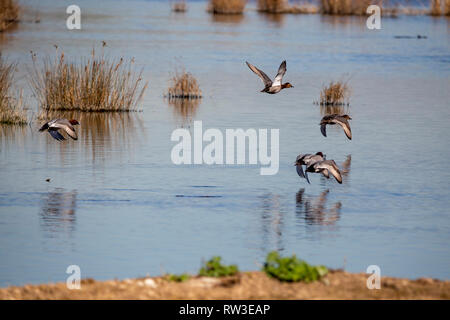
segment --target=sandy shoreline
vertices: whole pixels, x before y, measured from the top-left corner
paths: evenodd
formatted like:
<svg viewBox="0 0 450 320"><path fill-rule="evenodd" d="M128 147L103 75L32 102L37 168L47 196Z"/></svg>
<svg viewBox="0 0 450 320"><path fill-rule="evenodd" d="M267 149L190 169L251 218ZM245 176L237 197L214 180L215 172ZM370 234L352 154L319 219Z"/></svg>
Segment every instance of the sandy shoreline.
<svg viewBox="0 0 450 320"><path fill-rule="evenodd" d="M268 277L263 272L244 272L235 277L217 278L194 277L187 281L180 283L172 282L160 277L118 280L98 281L90 279L82 279L80 290L68 290L65 283L17 286L12 286L5 288L0 288L0 299L145 299L450 299L450 281L444 281L427 278L412 280L399 278L381 277L381 290L370 290L366 288L366 282L368 275L363 273L355 274L342 271L332 271L321 281L310 283L284 283Z"/></svg>

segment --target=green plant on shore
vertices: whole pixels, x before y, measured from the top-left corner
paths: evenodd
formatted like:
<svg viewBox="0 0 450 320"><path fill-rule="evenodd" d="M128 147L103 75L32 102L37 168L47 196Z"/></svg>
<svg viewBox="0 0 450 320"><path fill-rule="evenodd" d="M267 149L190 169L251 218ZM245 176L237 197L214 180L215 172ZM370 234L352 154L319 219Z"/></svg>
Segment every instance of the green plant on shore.
<svg viewBox="0 0 450 320"><path fill-rule="evenodd" d="M210 260L205 263L204 263L199 272L200 277L201 276L214 277L218 277L231 276L237 274L239 271L237 265L225 265L221 263L221 257L219 256L215 256L210 259Z"/></svg>
<svg viewBox="0 0 450 320"><path fill-rule="evenodd" d="M147 87L147 83L143 84L142 71L136 72L134 68L134 58L126 63L122 57L118 60L105 58L104 54L98 55L92 50L91 56L78 62L66 61L64 53L56 54L55 60L48 57L44 58L42 65L37 64L36 54L32 53L33 67L31 71L30 83L42 109L49 110L76 110L92 112L129 111L134 111L138 103L141 99Z"/></svg>
<svg viewBox="0 0 450 320"><path fill-rule="evenodd" d="M294 255L290 257L281 257L278 252L272 251L267 256L263 269L264 272L271 277L276 278L281 281L294 282L301 281L306 282L310 282L318 280L328 273L328 269L324 266L313 266L304 261L299 259Z"/></svg>
<svg viewBox="0 0 450 320"><path fill-rule="evenodd" d="M19 97L14 96L12 89L13 77L16 67L16 63L9 63L5 61L0 52L0 124L11 124L24 125L28 123L27 114L22 105L22 94L19 95Z"/></svg>
<svg viewBox="0 0 450 320"><path fill-rule="evenodd" d="M185 273L181 274L166 274L164 278L168 281L173 282L184 282L190 279L191 276L189 274Z"/></svg>
<svg viewBox="0 0 450 320"><path fill-rule="evenodd" d="M19 6L17 5L15 0L0 0L0 32L3 32L13 24L18 22L19 18Z"/></svg>

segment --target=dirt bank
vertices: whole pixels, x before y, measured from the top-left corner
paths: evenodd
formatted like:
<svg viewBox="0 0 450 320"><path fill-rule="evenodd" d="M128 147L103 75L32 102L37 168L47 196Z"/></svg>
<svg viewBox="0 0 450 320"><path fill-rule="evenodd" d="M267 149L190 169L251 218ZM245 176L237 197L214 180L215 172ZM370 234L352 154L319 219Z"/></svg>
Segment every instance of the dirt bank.
<svg viewBox="0 0 450 320"><path fill-rule="evenodd" d="M428 278L413 280L383 277L380 290L370 290L366 288L367 274L353 274L341 271L333 271L325 277L322 281L308 284L302 283L283 283L268 277L263 272L250 272L242 273L238 276L221 279L211 278L194 278L182 283L169 282L161 277L119 280L99 281L83 279L79 290L69 290L64 283L36 285L28 285L20 287L9 287L0 289L0 299L450 299L450 281L441 281Z"/></svg>

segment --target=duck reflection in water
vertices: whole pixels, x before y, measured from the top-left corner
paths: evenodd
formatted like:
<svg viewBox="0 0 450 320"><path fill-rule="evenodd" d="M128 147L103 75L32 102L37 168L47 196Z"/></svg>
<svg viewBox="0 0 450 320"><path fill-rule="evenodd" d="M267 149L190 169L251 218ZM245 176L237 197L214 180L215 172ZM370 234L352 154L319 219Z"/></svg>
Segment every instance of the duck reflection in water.
<svg viewBox="0 0 450 320"><path fill-rule="evenodd" d="M48 235L50 237L55 237L60 234L71 234L75 229L76 215L75 217L77 192L76 190L67 192L63 189L58 188L51 192L43 196L43 202L40 214L41 225L43 229Z"/></svg>
<svg viewBox="0 0 450 320"><path fill-rule="evenodd" d="M263 249L272 248L281 251L283 250L282 238L283 216L284 211L282 207L282 200L280 199L280 195L276 194L269 193L261 196L262 202L262 223Z"/></svg>
<svg viewBox="0 0 450 320"><path fill-rule="evenodd" d="M296 212L299 216L303 218L308 225L334 225L338 221L340 217L342 204L339 202L334 203L331 208L327 209L326 207L327 197L329 193L328 189L324 191L317 197L309 197L304 194L305 189L301 188L296 194Z"/></svg>

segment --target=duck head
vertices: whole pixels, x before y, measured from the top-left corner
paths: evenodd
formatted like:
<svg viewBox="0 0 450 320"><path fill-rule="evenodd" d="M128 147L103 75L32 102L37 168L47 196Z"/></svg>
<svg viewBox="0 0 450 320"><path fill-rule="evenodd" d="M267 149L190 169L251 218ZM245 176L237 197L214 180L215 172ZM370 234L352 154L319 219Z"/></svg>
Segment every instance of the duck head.
<svg viewBox="0 0 450 320"><path fill-rule="evenodd" d="M281 86L284 88L292 88L295 86L291 85L288 81L287 83L285 83Z"/></svg>
<svg viewBox="0 0 450 320"><path fill-rule="evenodd" d="M68 121L73 125L79 125L79 122L77 120L73 119Z"/></svg>

